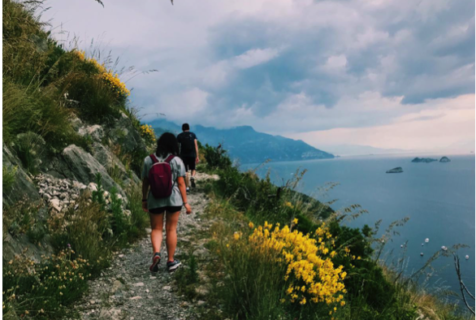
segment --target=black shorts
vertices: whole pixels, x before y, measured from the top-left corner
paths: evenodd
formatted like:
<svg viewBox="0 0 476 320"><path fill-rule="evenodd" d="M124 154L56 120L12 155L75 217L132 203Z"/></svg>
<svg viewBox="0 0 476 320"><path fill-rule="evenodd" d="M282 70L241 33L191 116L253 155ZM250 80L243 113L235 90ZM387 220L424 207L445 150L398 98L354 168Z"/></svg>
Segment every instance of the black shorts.
<svg viewBox="0 0 476 320"><path fill-rule="evenodd" d="M156 214L162 214L165 212L170 213L174 213L178 211L181 211L182 207L180 206L167 206L165 207L155 208L149 209L149 213Z"/></svg>
<svg viewBox="0 0 476 320"><path fill-rule="evenodd" d="M191 171L195 170L196 162L196 157L192 156L182 156L181 158L185 165L186 169L186 171L193 170Z"/></svg>

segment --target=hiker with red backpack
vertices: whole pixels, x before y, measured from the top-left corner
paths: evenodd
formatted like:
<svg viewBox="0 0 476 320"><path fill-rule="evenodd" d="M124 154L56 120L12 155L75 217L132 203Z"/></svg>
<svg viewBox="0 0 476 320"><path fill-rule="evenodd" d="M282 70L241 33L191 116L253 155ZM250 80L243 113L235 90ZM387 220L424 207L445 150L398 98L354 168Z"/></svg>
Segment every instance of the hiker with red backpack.
<svg viewBox="0 0 476 320"><path fill-rule="evenodd" d="M187 198L185 182L185 166L182 160L178 156L179 147L176 137L170 133L163 133L157 141L157 148L155 153L145 158L142 174L142 207L144 211L149 213L151 224L151 240L154 254L150 268L150 272L157 272L161 257L160 253L163 236L163 224L165 215L166 227L166 244L168 256L167 267L169 272L175 271L182 264L174 256L177 243L177 225L182 207L184 206L188 215L193 211L187 202Z"/></svg>

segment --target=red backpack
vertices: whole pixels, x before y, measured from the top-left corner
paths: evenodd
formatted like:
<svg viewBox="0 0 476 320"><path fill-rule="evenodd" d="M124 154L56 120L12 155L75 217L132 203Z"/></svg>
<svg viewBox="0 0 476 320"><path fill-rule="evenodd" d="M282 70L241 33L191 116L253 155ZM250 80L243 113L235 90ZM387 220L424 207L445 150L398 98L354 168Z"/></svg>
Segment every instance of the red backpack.
<svg viewBox="0 0 476 320"><path fill-rule="evenodd" d="M155 155L151 153L150 157L152 160L152 165L149 171L148 176L149 183L152 195L156 198L167 198L171 196L174 184L172 174L172 170L170 165L170 161L174 158L174 155L170 155L164 162L159 162Z"/></svg>

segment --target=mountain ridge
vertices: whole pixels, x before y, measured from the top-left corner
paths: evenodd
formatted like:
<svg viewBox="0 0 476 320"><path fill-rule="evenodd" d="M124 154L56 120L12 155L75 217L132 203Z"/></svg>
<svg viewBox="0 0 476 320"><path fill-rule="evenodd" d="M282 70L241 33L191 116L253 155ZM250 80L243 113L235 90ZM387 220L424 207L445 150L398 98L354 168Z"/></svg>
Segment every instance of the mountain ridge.
<svg viewBox="0 0 476 320"><path fill-rule="evenodd" d="M316 148L308 144L301 140L296 140L277 135L273 135L256 131L254 128L248 125L223 129L219 129L214 127L207 127L200 125L191 126L191 131L195 133L202 144L208 144L212 146L222 145L228 152L231 158L235 159L239 159L241 163L254 163L266 161L268 159L275 161L293 161L323 159L333 159L334 155ZM173 122L163 119L157 119L146 122L153 127L157 135L167 131L177 134L182 131L180 126Z"/></svg>

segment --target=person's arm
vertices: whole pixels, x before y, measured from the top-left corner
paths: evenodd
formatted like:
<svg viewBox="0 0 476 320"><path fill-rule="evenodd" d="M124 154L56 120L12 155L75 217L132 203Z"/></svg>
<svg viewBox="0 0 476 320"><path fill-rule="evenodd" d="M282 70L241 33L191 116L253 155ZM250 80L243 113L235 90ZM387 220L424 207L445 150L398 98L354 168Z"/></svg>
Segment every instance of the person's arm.
<svg viewBox="0 0 476 320"><path fill-rule="evenodd" d="M200 162L199 161L199 151L197 139L194 140L195 145L196 155L196 163Z"/></svg>
<svg viewBox="0 0 476 320"><path fill-rule="evenodd" d="M148 178L144 178L142 181L142 207L144 212L148 212L148 208L147 203L148 193L149 185Z"/></svg>
<svg viewBox="0 0 476 320"><path fill-rule="evenodd" d="M192 213L192 209L191 206L187 203L187 199L186 188L184 177L178 177L177 179L178 187L180 191L184 205L186 209L186 213L188 214Z"/></svg>

